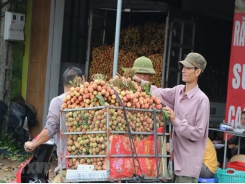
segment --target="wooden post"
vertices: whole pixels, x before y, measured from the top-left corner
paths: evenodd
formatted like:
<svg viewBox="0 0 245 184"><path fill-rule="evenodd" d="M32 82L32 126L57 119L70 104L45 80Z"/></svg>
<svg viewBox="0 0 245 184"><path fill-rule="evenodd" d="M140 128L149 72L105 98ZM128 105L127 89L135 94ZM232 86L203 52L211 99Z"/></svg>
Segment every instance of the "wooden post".
<svg viewBox="0 0 245 184"><path fill-rule="evenodd" d="M5 12L8 11L16 12L16 10L17 0L9 0L11 1L6 1L6 4L4 3L5 1L2 1L2 5L4 5L1 10L1 21L0 46L0 100L2 100L9 108L10 103L11 85L12 72L13 60L13 43L4 40L4 36L5 18ZM6 133L8 127L7 125L8 119L7 115L2 125L2 129L4 133Z"/></svg>

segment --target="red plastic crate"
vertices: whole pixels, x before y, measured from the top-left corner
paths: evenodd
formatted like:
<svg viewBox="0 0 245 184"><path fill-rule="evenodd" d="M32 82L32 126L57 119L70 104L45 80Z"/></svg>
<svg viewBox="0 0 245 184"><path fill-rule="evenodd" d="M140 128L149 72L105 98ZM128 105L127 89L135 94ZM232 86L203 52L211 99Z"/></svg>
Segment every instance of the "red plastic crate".
<svg viewBox="0 0 245 184"><path fill-rule="evenodd" d="M245 171L245 162L235 161L233 162L228 162L227 164L227 168L232 168L236 170L243 171Z"/></svg>

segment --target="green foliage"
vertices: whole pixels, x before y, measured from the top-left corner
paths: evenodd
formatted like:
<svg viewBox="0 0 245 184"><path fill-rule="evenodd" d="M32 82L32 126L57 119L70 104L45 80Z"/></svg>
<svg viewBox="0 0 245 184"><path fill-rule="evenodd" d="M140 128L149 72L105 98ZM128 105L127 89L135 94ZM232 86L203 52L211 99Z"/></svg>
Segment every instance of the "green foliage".
<svg viewBox="0 0 245 184"><path fill-rule="evenodd" d="M0 179L0 183L9 183L15 179L15 176L13 175L8 175L5 179L1 180Z"/></svg>
<svg viewBox="0 0 245 184"><path fill-rule="evenodd" d="M8 134L8 133L1 132L0 137L0 145L2 145L2 148L6 149L9 152L18 153L16 152L20 151L21 147L19 142L18 144L15 139L14 139L12 134Z"/></svg>
<svg viewBox="0 0 245 184"><path fill-rule="evenodd" d="M150 95L151 84L148 82L146 82L146 83L142 85L142 90L143 88L144 92L146 92L147 95Z"/></svg>
<svg viewBox="0 0 245 184"><path fill-rule="evenodd" d="M24 161L31 156L31 153L27 153L21 154L21 144L17 142L16 141L13 136L12 134L7 134L3 132L1 132L0 137L0 143L1 147L0 151L0 156L4 159L10 159L14 161Z"/></svg>
<svg viewBox="0 0 245 184"><path fill-rule="evenodd" d="M14 45L13 50L13 64L12 73L11 90L11 99L15 96L20 94L21 92L22 77L23 55L23 51L24 43L23 41L19 41L18 43Z"/></svg>
<svg viewBox="0 0 245 184"><path fill-rule="evenodd" d="M168 119L169 117L168 113L164 110L162 108L162 110L164 117Z"/></svg>
<svg viewBox="0 0 245 184"><path fill-rule="evenodd" d="M11 86L11 90L10 99L20 94L21 92L22 79L23 61L24 43L24 41L18 41L13 47L13 60ZM18 8L17 12L21 13L26 14L27 8L27 0L23 0L18 2Z"/></svg>
<svg viewBox="0 0 245 184"><path fill-rule="evenodd" d="M96 95L96 98L99 99L100 104L103 106L105 105L105 103L104 98L100 95Z"/></svg>

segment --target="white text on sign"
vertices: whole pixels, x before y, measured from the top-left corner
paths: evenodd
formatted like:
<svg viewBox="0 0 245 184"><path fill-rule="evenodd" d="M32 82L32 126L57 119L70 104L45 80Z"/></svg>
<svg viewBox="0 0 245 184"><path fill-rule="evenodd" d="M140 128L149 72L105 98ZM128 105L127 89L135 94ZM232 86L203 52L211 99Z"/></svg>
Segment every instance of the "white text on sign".
<svg viewBox="0 0 245 184"><path fill-rule="evenodd" d="M242 17L243 21L242 22L238 20L236 21L235 22L234 28L233 43L234 46L244 46L245 38L245 17Z"/></svg>
<svg viewBox="0 0 245 184"><path fill-rule="evenodd" d="M234 89L238 89L241 85L242 89L244 89L245 91L245 64L236 63L233 67L233 70L234 78L232 78L232 86Z"/></svg>

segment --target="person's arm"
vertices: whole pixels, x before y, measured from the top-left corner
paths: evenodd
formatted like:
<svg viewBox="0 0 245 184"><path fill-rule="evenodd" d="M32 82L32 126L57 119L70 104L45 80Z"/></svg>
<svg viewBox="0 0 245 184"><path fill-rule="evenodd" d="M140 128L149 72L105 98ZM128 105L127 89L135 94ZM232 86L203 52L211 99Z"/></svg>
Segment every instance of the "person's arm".
<svg viewBox="0 0 245 184"><path fill-rule="evenodd" d="M231 149L237 149L238 147L238 145L234 144L230 144L227 146Z"/></svg>
<svg viewBox="0 0 245 184"><path fill-rule="evenodd" d="M48 141L51 138L48 135L48 129L44 128L38 136L36 140L32 141L29 141L25 143L25 148L27 151L31 151L35 150L36 147Z"/></svg>
<svg viewBox="0 0 245 184"><path fill-rule="evenodd" d="M60 109L62 102L57 97L53 99L52 100L50 104L49 110L45 127L44 128L38 136L36 140L32 141L29 141L25 143L25 149L28 151L32 151L38 146L48 141L57 131L59 127L60 113Z"/></svg>
<svg viewBox="0 0 245 184"><path fill-rule="evenodd" d="M190 123L185 119L180 119L176 117L174 121L172 123L174 127L176 132L177 132L186 138L192 141L197 141L203 138L205 131L207 131L207 127L209 123L210 110L210 106L209 101L207 97L205 97L201 99L200 103L197 108L198 109L196 113L195 120L195 122ZM195 126L191 126L190 124L195 124Z"/></svg>
<svg viewBox="0 0 245 184"><path fill-rule="evenodd" d="M203 136L206 130L209 123L210 111L210 105L209 100L205 94L204 96L202 96L197 107L197 111L196 115L195 122L190 123L185 119L178 119L174 114L174 120L172 120L172 123L176 131L177 131L182 135L188 139L194 141L200 140ZM156 86L152 85L151 86L151 93L161 99L163 105L167 106L168 107L174 111L174 107L175 95L180 92L180 88L175 87L171 88L157 88ZM141 83L143 84L146 82L142 80L141 79ZM195 124L195 126L191 126L190 124ZM170 113L169 116L171 116Z"/></svg>
<svg viewBox="0 0 245 184"><path fill-rule="evenodd" d="M151 85L151 94L159 98L160 99L163 106L167 106L173 109L174 101L175 97L176 89L175 87L171 88L159 88L153 85ZM137 82L137 83L144 84L147 82L148 81L146 81L142 79L141 79L135 75L133 78L133 80Z"/></svg>
<svg viewBox="0 0 245 184"><path fill-rule="evenodd" d="M153 85L151 85L151 94L159 98L160 99L163 106L167 106L171 108L172 110L174 107L174 103L176 92L177 94L176 87L170 88L159 88ZM145 84L147 82L141 79L141 84Z"/></svg>

